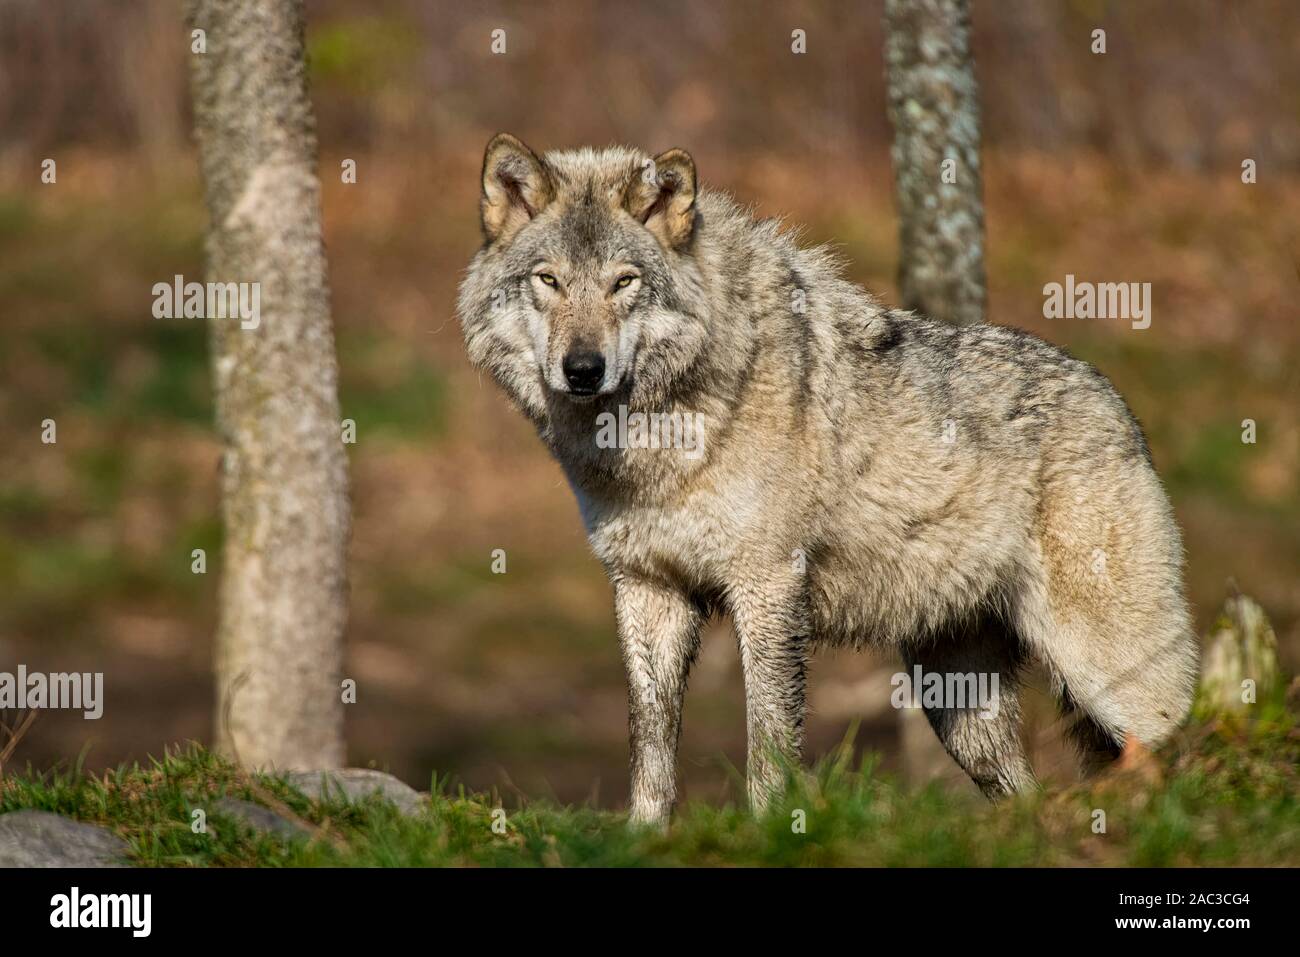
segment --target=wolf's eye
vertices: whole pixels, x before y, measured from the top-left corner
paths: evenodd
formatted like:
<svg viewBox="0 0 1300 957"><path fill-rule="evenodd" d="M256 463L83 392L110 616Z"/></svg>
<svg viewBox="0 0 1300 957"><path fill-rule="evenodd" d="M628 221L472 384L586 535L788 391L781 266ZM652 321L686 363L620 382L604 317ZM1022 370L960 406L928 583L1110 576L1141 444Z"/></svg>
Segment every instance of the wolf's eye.
<svg viewBox="0 0 1300 957"><path fill-rule="evenodd" d="M615 291L624 289L630 286L631 284L637 277L633 275L624 275L617 280L614 286Z"/></svg>
<svg viewBox="0 0 1300 957"><path fill-rule="evenodd" d="M537 278L544 283L544 284L553 288L558 288L558 282L555 276L548 273L537 273Z"/></svg>

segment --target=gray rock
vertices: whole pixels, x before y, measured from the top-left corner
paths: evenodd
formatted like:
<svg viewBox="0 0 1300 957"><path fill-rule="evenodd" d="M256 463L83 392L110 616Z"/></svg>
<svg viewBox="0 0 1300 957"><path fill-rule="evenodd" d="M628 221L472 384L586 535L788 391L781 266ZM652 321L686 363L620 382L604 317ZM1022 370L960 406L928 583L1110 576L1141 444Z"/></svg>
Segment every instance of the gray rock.
<svg viewBox="0 0 1300 957"><path fill-rule="evenodd" d="M257 832L270 833L288 839L309 834L310 830L301 823L286 818L269 809L249 801L225 796L212 804L212 811L239 820Z"/></svg>
<svg viewBox="0 0 1300 957"><path fill-rule="evenodd" d="M403 814L412 815L420 813L427 799L414 789L390 774L370 769L350 768L341 770L288 772L285 776L286 782L313 800L326 798L335 799L341 794L350 802L360 801L375 793L392 802Z"/></svg>
<svg viewBox="0 0 1300 957"><path fill-rule="evenodd" d="M27 809L0 815L0 867L127 867L128 844L106 828L76 821L45 811Z"/></svg>

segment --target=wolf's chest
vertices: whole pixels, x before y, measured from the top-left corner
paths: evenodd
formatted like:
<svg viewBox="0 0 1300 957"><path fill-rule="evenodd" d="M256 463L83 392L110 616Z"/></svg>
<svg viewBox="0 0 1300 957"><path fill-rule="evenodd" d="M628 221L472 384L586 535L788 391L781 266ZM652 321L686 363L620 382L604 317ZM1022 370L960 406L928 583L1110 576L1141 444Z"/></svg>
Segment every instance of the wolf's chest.
<svg viewBox="0 0 1300 957"><path fill-rule="evenodd" d="M621 572L709 588L724 587L736 566L759 548L766 548L769 542L763 531L764 496L757 487L720 493L714 489L694 492L670 503L613 506L577 495L592 547L602 561Z"/></svg>

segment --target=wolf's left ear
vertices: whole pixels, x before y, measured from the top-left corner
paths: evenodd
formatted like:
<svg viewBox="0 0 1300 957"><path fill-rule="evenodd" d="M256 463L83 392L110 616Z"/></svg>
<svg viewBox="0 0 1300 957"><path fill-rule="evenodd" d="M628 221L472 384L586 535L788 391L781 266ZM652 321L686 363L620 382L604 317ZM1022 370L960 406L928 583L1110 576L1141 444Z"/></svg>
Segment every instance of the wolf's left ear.
<svg viewBox="0 0 1300 957"><path fill-rule="evenodd" d="M688 242L693 232L696 214L696 170L691 156L682 149L670 149L648 161L627 187L623 203L628 212L639 220L669 249L677 250Z"/></svg>
<svg viewBox="0 0 1300 957"><path fill-rule="evenodd" d="M543 210L554 199L554 187L543 161L525 144L510 134L498 133L489 143L485 151L482 179L481 213L483 230L488 243L507 238Z"/></svg>

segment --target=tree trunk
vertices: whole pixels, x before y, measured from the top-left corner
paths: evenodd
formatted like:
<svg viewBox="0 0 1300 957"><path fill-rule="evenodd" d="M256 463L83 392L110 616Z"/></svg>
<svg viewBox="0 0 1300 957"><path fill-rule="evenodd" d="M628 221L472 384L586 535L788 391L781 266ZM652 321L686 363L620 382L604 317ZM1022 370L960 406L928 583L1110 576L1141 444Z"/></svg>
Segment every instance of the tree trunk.
<svg viewBox="0 0 1300 957"><path fill-rule="evenodd" d="M970 18L968 0L885 0L885 48L888 113L895 134L891 150L900 227L899 287L903 305L937 319L960 325L982 322L986 308L986 282L983 257L983 220L978 97L970 46ZM945 752L920 708L899 711L898 738L903 775L915 784L938 778L957 788L966 780Z"/></svg>
<svg viewBox="0 0 1300 957"><path fill-rule="evenodd" d="M980 163L980 130L977 87L970 47L970 17L968 0L886 0L885 12L888 113L894 132L892 155L900 229L900 292L903 306L955 324L982 322L987 305L983 252L984 225Z"/></svg>
<svg viewBox="0 0 1300 957"><path fill-rule="evenodd" d="M221 482L225 531L216 660L218 746L248 767L332 769L343 763L341 676L347 590L345 561L349 526L347 462L341 439L336 366L322 237L314 119L307 91L302 0L187 0L187 30L205 30L206 52L191 54L195 123L211 226L207 241L208 282L260 283L261 316L256 328L242 328L239 320L210 318L218 427L224 444Z"/></svg>

